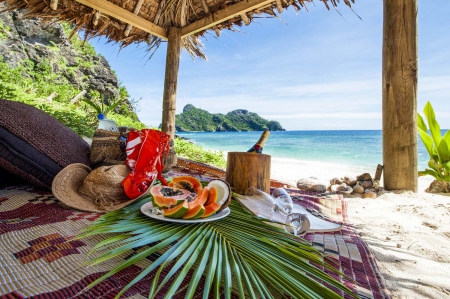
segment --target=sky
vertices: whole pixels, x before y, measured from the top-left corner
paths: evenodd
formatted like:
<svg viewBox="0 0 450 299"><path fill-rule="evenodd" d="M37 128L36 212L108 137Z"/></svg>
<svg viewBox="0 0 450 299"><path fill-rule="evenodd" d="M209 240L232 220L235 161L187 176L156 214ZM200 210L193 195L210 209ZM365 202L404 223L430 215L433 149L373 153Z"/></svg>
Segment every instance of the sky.
<svg viewBox="0 0 450 299"><path fill-rule="evenodd" d="M287 130L381 130L382 97L381 73L382 57L382 0L356 0L351 10L341 2L336 9L328 11L322 2L316 0L297 13L292 7L287 9L276 18L259 18L248 26L238 27L239 32L224 30L218 39L212 30L202 40L208 60L192 59L186 51L182 50L178 79L177 102L177 114L181 113L184 106L190 104L212 113L226 113L238 109L245 109L258 114L264 118L278 121ZM440 128L450 128L450 0L419 0L418 19L419 62L418 95L418 110L421 114L427 100L433 105ZM147 54L145 44L131 45L121 50L118 45L106 43L104 39L95 39L90 42L108 61L117 74L119 79L127 88L133 99L138 100L138 116L145 125L156 127L161 123L164 79L167 43L163 43L150 60Z"/></svg>

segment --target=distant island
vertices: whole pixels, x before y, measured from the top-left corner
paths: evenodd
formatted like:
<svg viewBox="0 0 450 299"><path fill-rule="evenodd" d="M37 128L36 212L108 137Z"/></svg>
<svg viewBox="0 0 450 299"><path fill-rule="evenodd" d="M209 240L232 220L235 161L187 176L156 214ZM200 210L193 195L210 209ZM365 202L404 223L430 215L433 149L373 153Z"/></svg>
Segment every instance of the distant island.
<svg viewBox="0 0 450 299"><path fill-rule="evenodd" d="M176 132L189 132L198 131L215 132L238 131L262 131L267 129L271 131L286 131L282 127L279 122L267 120L261 117L257 114L244 109L240 109L229 112L226 115L222 114L212 114L205 110L197 108L190 103L183 108L183 113L176 115Z"/></svg>

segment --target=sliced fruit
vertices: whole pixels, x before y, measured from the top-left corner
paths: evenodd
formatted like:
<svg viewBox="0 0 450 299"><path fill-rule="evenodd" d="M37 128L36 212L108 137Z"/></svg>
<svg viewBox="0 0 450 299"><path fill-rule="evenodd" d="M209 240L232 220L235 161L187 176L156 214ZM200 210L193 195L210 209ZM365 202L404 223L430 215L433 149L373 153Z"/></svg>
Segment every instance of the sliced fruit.
<svg viewBox="0 0 450 299"><path fill-rule="evenodd" d="M231 194L232 196L230 185L226 182L224 180L218 179L212 179L205 188L209 188L210 189L215 188L217 193L215 201L213 198L212 198L208 200L209 205L210 204L212 203L209 201L213 201L221 206L219 210L217 211L221 211L226 208L229 204L231 200Z"/></svg>
<svg viewBox="0 0 450 299"><path fill-rule="evenodd" d="M186 215L189 209L187 201L182 201L184 202L180 204L174 207L175 208L165 209L163 211L163 215L164 217L177 218L181 218Z"/></svg>
<svg viewBox="0 0 450 299"><path fill-rule="evenodd" d="M181 218L186 219L191 219L191 220L199 218L203 216L205 212L205 207L202 205L197 205L189 209L188 212Z"/></svg>
<svg viewBox="0 0 450 299"><path fill-rule="evenodd" d="M178 189L170 187L164 186L153 186L150 190L150 192L153 197L153 206L162 208L166 207L175 206L180 204L184 202L191 194L188 190Z"/></svg>
<svg viewBox="0 0 450 299"><path fill-rule="evenodd" d="M187 190L194 193L199 194L201 193L202 187L201 183L195 178L191 176L177 176L179 177L174 177L170 183L168 185L171 187Z"/></svg>
<svg viewBox="0 0 450 299"><path fill-rule="evenodd" d="M218 198L218 192L216 186L212 186L209 190L208 198L205 204L205 206L209 205L216 202Z"/></svg>
<svg viewBox="0 0 450 299"><path fill-rule="evenodd" d="M197 205L204 205L208 198L209 190L209 188L205 187L201 192L193 201L189 202L189 208L191 208Z"/></svg>
<svg viewBox="0 0 450 299"><path fill-rule="evenodd" d="M211 203L210 205L206 206L205 207L205 212L201 218L206 218L211 216L217 212L221 207L222 206L216 203Z"/></svg>

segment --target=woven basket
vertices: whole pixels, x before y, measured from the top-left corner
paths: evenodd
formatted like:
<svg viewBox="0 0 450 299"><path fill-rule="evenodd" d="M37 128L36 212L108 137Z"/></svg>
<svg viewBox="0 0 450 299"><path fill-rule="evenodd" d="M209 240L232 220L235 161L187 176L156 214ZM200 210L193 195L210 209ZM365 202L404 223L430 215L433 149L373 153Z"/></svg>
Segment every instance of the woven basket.
<svg viewBox="0 0 450 299"><path fill-rule="evenodd" d="M206 164L179 157L178 156L176 167L191 171L194 171L201 175L203 175L220 178L225 179L226 175L226 171L222 169ZM297 187L288 183L272 179L270 181L270 186L276 188L282 188L280 187L289 188L295 188Z"/></svg>

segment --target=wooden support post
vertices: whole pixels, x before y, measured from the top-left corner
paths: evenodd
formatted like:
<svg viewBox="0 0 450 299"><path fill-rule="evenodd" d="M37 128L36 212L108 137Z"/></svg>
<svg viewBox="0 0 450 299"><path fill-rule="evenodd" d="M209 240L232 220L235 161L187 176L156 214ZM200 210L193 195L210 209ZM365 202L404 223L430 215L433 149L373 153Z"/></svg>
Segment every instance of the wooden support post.
<svg viewBox="0 0 450 299"><path fill-rule="evenodd" d="M181 48L181 28L171 27L170 26L168 34L168 44L166 60L165 78L164 87L163 102L162 125L162 131L170 135L172 140L174 138L175 128L176 97L179 65Z"/></svg>
<svg viewBox="0 0 450 299"><path fill-rule="evenodd" d="M383 21L382 104L382 110L384 185L385 189L389 190L406 189L417 193L418 185L418 172L417 167L418 159L417 136L417 69L418 65L417 50L417 0L384 0Z"/></svg>

